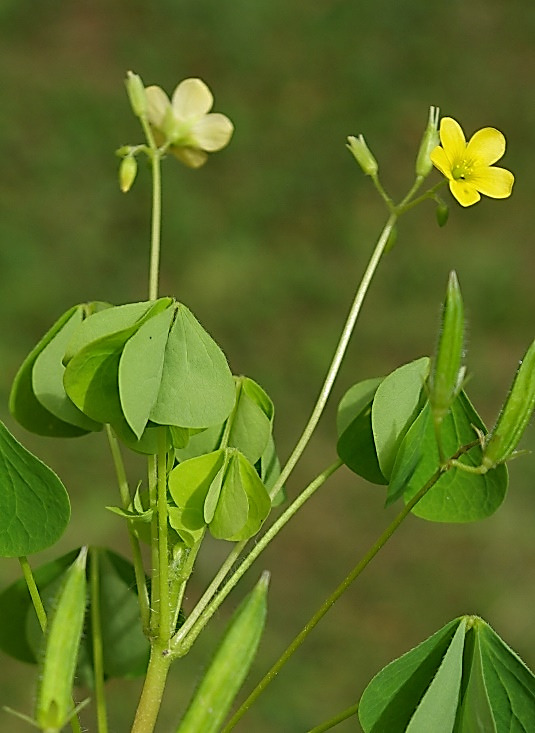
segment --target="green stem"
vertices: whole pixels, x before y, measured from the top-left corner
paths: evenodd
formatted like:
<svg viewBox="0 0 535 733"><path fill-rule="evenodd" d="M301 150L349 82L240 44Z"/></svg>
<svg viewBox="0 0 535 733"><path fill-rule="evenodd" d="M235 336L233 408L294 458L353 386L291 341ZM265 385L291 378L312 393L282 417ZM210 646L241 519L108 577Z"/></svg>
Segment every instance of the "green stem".
<svg viewBox="0 0 535 733"><path fill-rule="evenodd" d="M131 731L131 733L152 733L155 726L162 700L171 659L166 646L162 647L158 642L151 647L151 654L142 692Z"/></svg>
<svg viewBox="0 0 535 733"><path fill-rule="evenodd" d="M378 240L360 284L351 307L331 364L314 408L301 436L275 484L270 491L270 497L274 497L286 482L306 447L321 417L340 367L363 304L364 300L387 244L391 233L395 226L399 215L395 212L391 212Z"/></svg>
<svg viewBox="0 0 535 733"><path fill-rule="evenodd" d="M213 598L219 586L238 557L246 542L239 543L229 555L207 590L184 624L172 640L172 650L173 657L182 656L187 653L203 628L241 578L272 540L303 505L328 478L343 465L341 461L337 460L314 479L258 541L250 552L217 595Z"/></svg>
<svg viewBox="0 0 535 733"><path fill-rule="evenodd" d="M26 556L21 556L18 558L23 575L36 613L43 634L46 630L47 624L47 618L46 614L33 573Z"/></svg>
<svg viewBox="0 0 535 733"><path fill-rule="evenodd" d="M358 710L359 704L357 703L337 715L324 723L311 729L308 733L324 733L324 731L330 730L341 722L357 714Z"/></svg>
<svg viewBox="0 0 535 733"><path fill-rule="evenodd" d="M149 300L153 301L158 298L159 269L160 263L161 225L161 158L162 154L155 142L153 134L147 119L141 116L140 120L150 148L150 153L152 173L152 209L150 263L149 268Z"/></svg>
<svg viewBox="0 0 535 733"><path fill-rule="evenodd" d="M157 456L153 455L149 455L147 459L149 498L149 505L152 510L151 529L151 543L150 547L151 555L151 576L152 580L151 585L150 612L150 637L153 638L158 635L160 626L159 624L160 612L160 585L158 581L159 567L159 549L158 526L159 521L158 512L158 488L157 465Z"/></svg>
<svg viewBox="0 0 535 733"><path fill-rule="evenodd" d="M202 543L203 535L199 541L190 549L184 562L180 561L176 579L170 581L170 606L173 611L173 620L171 626L171 632L175 630L178 618L186 589L187 583L193 571L194 564Z"/></svg>
<svg viewBox="0 0 535 733"><path fill-rule="evenodd" d="M167 430L164 426L158 429L157 483L157 505L158 527L158 578L160 607L159 620L159 638L162 645L168 644L171 631L170 615L169 580L168 528L167 479Z"/></svg>
<svg viewBox="0 0 535 733"><path fill-rule="evenodd" d="M71 729L72 733L82 733L82 729L81 724L79 720L78 715L74 715L71 719L70 721Z"/></svg>
<svg viewBox="0 0 535 733"><path fill-rule="evenodd" d="M143 562L139 540L131 522L127 520L127 526L131 548L136 581L138 599L143 630L147 636L149 632L150 612L149 599ZM107 435L118 482L122 505L125 510L129 507L131 500L131 496L125 469L118 441L114 432L110 425L106 425Z"/></svg>
<svg viewBox="0 0 535 733"><path fill-rule="evenodd" d="M108 733L108 728L104 680L103 647L100 605L99 562L99 552L97 548L90 548L90 583L91 603L90 607L91 623L91 633L93 656L93 665L98 733Z"/></svg>
<svg viewBox="0 0 535 733"><path fill-rule="evenodd" d="M418 492L414 495L372 546L330 596L324 602L299 633L253 691L236 712L221 733L229 733L278 673L315 627L385 545L414 507L450 467L449 463L445 466L439 467L436 471ZM476 445L478 441L475 441L460 448L451 459L456 459Z"/></svg>
<svg viewBox="0 0 535 733"><path fill-rule="evenodd" d="M436 193L447 183L447 180L443 179L425 193L417 198L411 201L410 202L407 196L402 203L398 208L398 210L401 209L400 213L404 213L419 204L426 200L434 198ZM413 190L412 195L416 192Z"/></svg>

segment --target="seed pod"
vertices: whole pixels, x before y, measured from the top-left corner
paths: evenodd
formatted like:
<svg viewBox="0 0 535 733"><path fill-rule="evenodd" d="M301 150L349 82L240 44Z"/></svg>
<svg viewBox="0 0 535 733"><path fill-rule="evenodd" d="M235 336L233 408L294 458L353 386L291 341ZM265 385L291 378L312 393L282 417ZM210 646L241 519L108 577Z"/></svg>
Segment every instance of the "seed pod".
<svg viewBox="0 0 535 733"><path fill-rule="evenodd" d="M48 624L45 640L45 648L36 703L35 718L37 724L48 733L59 731L65 726L74 713L72 697L72 690L79 646L83 625L86 601L86 575L85 571L87 548L83 546L76 560L66 572L64 581L58 593L55 610Z"/></svg>
<svg viewBox="0 0 535 733"><path fill-rule="evenodd" d="M221 726L248 672L257 649L264 626L267 607L267 591L269 580L269 572L264 572L256 586L240 605L234 615L222 641L179 726L176 733L217 733Z"/></svg>
<svg viewBox="0 0 535 733"><path fill-rule="evenodd" d="M455 272L451 271L449 278L445 302L443 309L441 331L432 373L430 379L430 388L429 399L435 420L439 423L447 413L454 399L460 390L462 378L461 363L463 352L464 330L464 308L459 286Z"/></svg>
<svg viewBox="0 0 535 733"><path fill-rule="evenodd" d="M528 349L518 369L508 396L503 406L495 426L490 435L483 452L482 464L488 469L492 468L508 459L515 450L530 419L535 408L535 339Z"/></svg>

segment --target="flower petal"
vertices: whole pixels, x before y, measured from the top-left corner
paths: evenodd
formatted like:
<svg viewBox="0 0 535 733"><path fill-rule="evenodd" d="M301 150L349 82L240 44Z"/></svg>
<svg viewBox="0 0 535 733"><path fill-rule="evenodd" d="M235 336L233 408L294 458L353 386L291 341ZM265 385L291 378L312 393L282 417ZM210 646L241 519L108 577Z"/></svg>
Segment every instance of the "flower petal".
<svg viewBox="0 0 535 733"><path fill-rule="evenodd" d="M172 96L172 105L174 113L180 120L197 119L209 112L213 104L213 96L206 84L202 80L195 78L191 78L183 81L177 86Z"/></svg>
<svg viewBox="0 0 535 733"><path fill-rule="evenodd" d="M474 186L484 195L494 198L506 198L511 195L514 179L514 175L508 170L498 167L485 167L481 170L475 170L470 177L470 183Z"/></svg>
<svg viewBox="0 0 535 733"><path fill-rule="evenodd" d="M438 146L430 153L430 158L435 167L447 178L451 180L453 179L451 168L451 164L446 153L442 147Z"/></svg>
<svg viewBox="0 0 535 733"><path fill-rule="evenodd" d="M208 156L207 153L197 148L178 146L170 148L171 152L183 163L190 168L200 168L206 161Z"/></svg>
<svg viewBox="0 0 535 733"><path fill-rule="evenodd" d="M230 140L234 129L232 122L225 115L218 113L212 113L205 116L195 123L192 129L192 134L199 146L203 150L211 152L219 150L226 146Z"/></svg>
<svg viewBox="0 0 535 733"><path fill-rule="evenodd" d="M453 164L464 157L466 148L466 140L462 129L458 123L453 118L447 117L441 118L440 131L440 137L441 143L451 164Z"/></svg>
<svg viewBox="0 0 535 733"><path fill-rule="evenodd" d="M462 206L466 207L474 204L479 201L481 197L474 185L462 180L450 180L449 184L450 190L453 195Z"/></svg>
<svg viewBox="0 0 535 733"><path fill-rule="evenodd" d="M165 115L170 106L170 100L162 89L157 86L150 86L145 88L145 92L147 103L147 116L150 123L156 127L161 128Z"/></svg>
<svg viewBox="0 0 535 733"><path fill-rule="evenodd" d="M506 144L504 135L496 129L491 127L487 127L478 131L473 135L468 144L466 150L466 158L471 161L474 166L485 165L489 166L497 161L504 155Z"/></svg>

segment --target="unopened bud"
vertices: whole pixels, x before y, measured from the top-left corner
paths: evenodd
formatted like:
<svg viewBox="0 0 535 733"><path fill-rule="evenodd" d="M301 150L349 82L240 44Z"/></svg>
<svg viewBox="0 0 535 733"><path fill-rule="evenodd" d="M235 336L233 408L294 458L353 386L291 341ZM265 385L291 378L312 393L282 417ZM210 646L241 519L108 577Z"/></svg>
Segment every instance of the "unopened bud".
<svg viewBox="0 0 535 733"><path fill-rule="evenodd" d="M489 469L507 460L514 452L530 420L535 408L535 341L533 341L520 364L508 396L503 406L495 426L491 433L483 452L482 465Z"/></svg>
<svg viewBox="0 0 535 733"><path fill-rule="evenodd" d="M421 141L419 151L417 156L415 170L418 177L426 177L431 172L433 165L430 157L431 153L439 143L439 135L438 131L439 117L439 108L431 106L429 112L428 123Z"/></svg>
<svg viewBox="0 0 535 733"><path fill-rule="evenodd" d="M121 191L124 193L128 192L132 186L137 174L137 162L135 156L129 155L121 161L119 172L119 182Z"/></svg>
<svg viewBox="0 0 535 733"><path fill-rule="evenodd" d="M125 83L132 110L137 117L142 117L146 115L147 109L147 103L144 85L140 77L131 71L128 71Z"/></svg>
<svg viewBox="0 0 535 733"><path fill-rule="evenodd" d="M436 218L439 228L445 226L449 217L449 208L445 202L439 201L437 205L436 212Z"/></svg>
<svg viewBox="0 0 535 733"><path fill-rule="evenodd" d="M378 165L376 160L367 145L362 134L357 137L349 136L347 146L359 164L364 173L367 175L373 176L377 174L378 170Z"/></svg>

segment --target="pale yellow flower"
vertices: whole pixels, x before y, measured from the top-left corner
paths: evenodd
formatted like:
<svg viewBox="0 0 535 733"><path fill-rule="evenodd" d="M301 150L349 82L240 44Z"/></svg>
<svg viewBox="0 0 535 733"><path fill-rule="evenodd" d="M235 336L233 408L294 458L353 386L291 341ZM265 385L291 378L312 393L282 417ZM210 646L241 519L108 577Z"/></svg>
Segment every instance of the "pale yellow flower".
<svg viewBox="0 0 535 733"><path fill-rule="evenodd" d="M164 91L159 86L150 86L145 89L147 104L147 116L159 143L170 142L170 150L185 164L193 168L201 167L206 161L208 152L218 151L229 143L234 128L232 122L223 114L210 112L213 105L213 96L206 84L198 78L191 78L183 81L177 86L170 100Z"/></svg>
<svg viewBox="0 0 535 733"><path fill-rule="evenodd" d="M467 207L479 201L482 194L494 198L505 198L511 195L514 177L510 171L492 165L504 155L506 143L504 135L494 128L486 127L475 133L467 144L462 128L456 121L449 117L443 117L440 126L440 136L441 146L437 146L431 153L431 159L436 168L448 179L450 191L461 205Z"/></svg>

